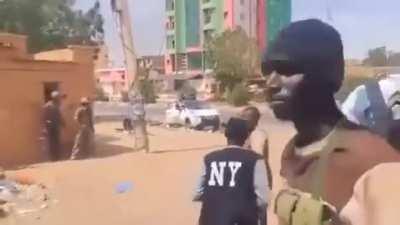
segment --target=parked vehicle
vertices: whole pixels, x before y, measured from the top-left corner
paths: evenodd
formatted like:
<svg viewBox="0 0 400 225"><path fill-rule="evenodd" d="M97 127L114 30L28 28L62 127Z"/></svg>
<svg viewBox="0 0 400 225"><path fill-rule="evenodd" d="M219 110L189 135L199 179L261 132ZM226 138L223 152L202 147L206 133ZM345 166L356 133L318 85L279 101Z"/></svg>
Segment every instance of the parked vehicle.
<svg viewBox="0 0 400 225"><path fill-rule="evenodd" d="M208 127L212 127L212 131L217 131L220 127L220 116L218 110L214 109L204 102L192 100L186 100L171 104L169 108L166 111L166 124L171 125L183 125L189 128L198 130L202 130Z"/></svg>

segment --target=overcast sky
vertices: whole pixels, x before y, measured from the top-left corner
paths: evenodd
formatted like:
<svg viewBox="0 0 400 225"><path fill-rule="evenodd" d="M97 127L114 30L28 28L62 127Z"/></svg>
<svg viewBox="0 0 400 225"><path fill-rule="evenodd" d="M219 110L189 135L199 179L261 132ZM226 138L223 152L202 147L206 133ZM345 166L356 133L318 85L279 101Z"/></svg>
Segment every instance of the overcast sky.
<svg viewBox="0 0 400 225"><path fill-rule="evenodd" d="M400 51L400 0L293 0L293 21L309 18L319 18L329 23L340 31L345 47L345 54L347 58L363 58L366 54L368 49L385 45L391 50ZM135 48L139 55L155 55L163 53L165 42L164 18L165 0L129 0L133 23L135 43ZM117 63L121 63L121 49L114 19L111 12L109 4L109 0L100 0L102 7L102 12L105 18L106 40L109 47L110 53ZM86 9L93 4L94 0L77 0L77 7Z"/></svg>

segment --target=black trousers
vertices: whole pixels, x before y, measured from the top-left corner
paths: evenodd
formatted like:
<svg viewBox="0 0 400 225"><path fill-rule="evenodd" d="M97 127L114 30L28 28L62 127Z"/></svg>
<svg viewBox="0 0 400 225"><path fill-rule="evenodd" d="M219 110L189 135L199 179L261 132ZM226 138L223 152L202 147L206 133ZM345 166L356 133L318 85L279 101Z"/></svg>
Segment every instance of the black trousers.
<svg viewBox="0 0 400 225"><path fill-rule="evenodd" d="M48 127L47 130L47 135L48 147L51 161L57 161L61 159L61 154L60 129L52 127Z"/></svg>

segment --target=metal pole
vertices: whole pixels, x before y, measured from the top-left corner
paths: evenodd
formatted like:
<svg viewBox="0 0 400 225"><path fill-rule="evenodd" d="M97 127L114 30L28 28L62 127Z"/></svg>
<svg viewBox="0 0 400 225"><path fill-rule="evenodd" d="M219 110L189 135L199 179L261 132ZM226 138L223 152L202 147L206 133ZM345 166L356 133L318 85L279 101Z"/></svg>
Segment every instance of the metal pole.
<svg viewBox="0 0 400 225"><path fill-rule="evenodd" d="M128 81L130 86L135 87L138 79L137 80L138 76L136 76L137 70L137 57L134 50L133 38L132 33L132 29L130 21L130 16L129 12L128 3L126 0L118 0L121 8L117 10L119 17L121 32L121 36L126 67L128 75Z"/></svg>

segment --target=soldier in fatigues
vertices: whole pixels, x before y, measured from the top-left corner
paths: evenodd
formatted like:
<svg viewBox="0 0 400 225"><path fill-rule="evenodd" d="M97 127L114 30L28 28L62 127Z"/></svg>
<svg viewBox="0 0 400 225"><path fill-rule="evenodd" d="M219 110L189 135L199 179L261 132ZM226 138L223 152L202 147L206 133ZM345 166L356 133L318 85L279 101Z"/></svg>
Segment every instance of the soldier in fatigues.
<svg viewBox="0 0 400 225"><path fill-rule="evenodd" d="M66 126L60 110L61 101L63 96L59 92L55 91L51 93L51 100L44 105L43 110L43 116L44 130L47 142L47 146L51 161L56 161L60 160L61 156L61 148L60 137L62 128Z"/></svg>
<svg viewBox="0 0 400 225"><path fill-rule="evenodd" d="M77 110L75 114L75 119L79 124L79 131L76 137L74 146L72 152L71 159L74 160L80 158L87 158L93 153L94 149L94 130L93 113L90 104L89 100L86 98L81 98L81 106Z"/></svg>
<svg viewBox="0 0 400 225"><path fill-rule="evenodd" d="M228 142L228 146L221 150L213 152L205 156L203 170L201 178L195 194L194 200L203 202L199 222L200 225L249 225L266 224L266 212L268 189L268 185L266 167L261 155L242 147L249 135L246 121L235 118L228 122L225 133Z"/></svg>

